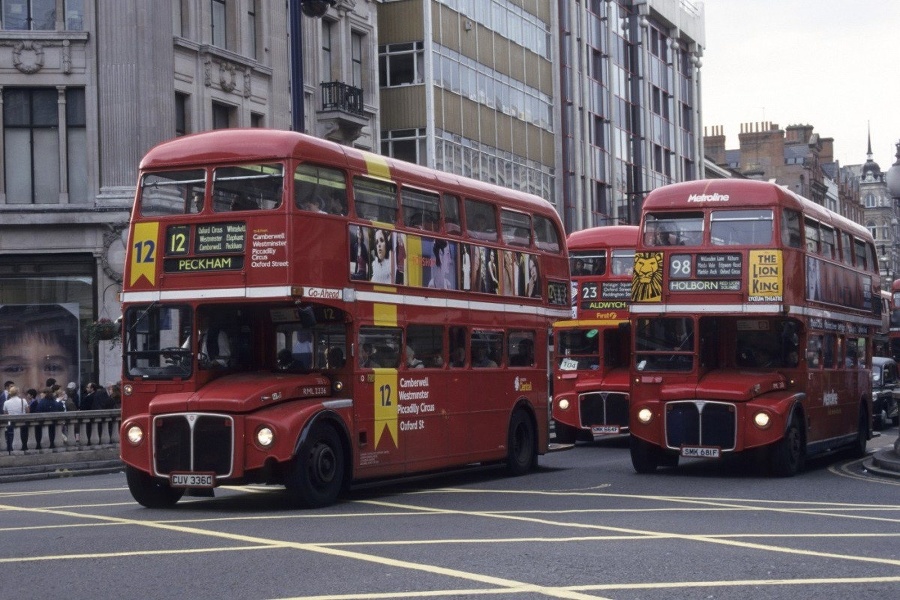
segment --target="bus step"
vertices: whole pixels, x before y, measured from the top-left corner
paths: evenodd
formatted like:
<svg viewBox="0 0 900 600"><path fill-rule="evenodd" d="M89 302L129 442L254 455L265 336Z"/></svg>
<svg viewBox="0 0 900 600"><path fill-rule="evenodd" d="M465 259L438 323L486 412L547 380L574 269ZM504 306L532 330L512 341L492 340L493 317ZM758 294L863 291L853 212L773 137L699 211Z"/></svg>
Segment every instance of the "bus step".
<svg viewBox="0 0 900 600"><path fill-rule="evenodd" d="M549 443L548 448L548 452L556 452L569 450L575 447L575 444Z"/></svg>

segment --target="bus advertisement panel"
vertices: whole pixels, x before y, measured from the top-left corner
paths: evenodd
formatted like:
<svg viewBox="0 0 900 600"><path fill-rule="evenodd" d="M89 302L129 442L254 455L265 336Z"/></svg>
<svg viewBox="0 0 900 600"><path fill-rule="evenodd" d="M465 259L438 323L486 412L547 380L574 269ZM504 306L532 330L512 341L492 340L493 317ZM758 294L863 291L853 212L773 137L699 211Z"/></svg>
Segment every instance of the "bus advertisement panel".
<svg viewBox="0 0 900 600"><path fill-rule="evenodd" d="M802 468L805 457L848 447L861 456L871 435L871 390L870 371L873 336L880 324L880 281L873 241L867 229L773 184L746 180L709 180L666 186L650 193L643 204L640 236L634 262L631 314L633 344L631 422L631 454L634 467L639 473L677 464L680 457L719 457L749 451L764 452L775 475L792 475Z"/></svg>
<svg viewBox="0 0 900 600"><path fill-rule="evenodd" d="M143 159L132 218L123 297L123 403L121 451L132 496L147 507L175 504L187 488L262 482L283 484L298 505L319 506L333 502L351 482L491 461L504 461L513 474L528 471L549 448L548 337L552 322L569 315L569 270L562 225L553 207L538 197L443 173L292 132L254 129L213 131L179 138L156 146Z"/></svg>
<svg viewBox="0 0 900 600"><path fill-rule="evenodd" d="M574 232L567 237L572 278L573 318L554 323L555 353L553 368L554 397L552 407L556 441L562 443L573 443L577 440L592 441L595 436L628 433L628 417L630 341L628 323L634 253L639 227L622 225L599 227Z"/></svg>

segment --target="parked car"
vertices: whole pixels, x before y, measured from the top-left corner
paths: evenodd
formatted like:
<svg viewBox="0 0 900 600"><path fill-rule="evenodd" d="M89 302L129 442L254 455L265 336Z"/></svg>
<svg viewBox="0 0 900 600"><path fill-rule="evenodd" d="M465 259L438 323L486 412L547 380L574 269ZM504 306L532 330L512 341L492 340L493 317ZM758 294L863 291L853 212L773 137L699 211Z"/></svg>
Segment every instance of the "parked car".
<svg viewBox="0 0 900 600"><path fill-rule="evenodd" d="M898 411L898 396L900 396L900 373L897 362L893 358L879 357L873 357L872 362L873 421L873 426L877 429L881 429L887 426L888 420L897 426L899 418Z"/></svg>

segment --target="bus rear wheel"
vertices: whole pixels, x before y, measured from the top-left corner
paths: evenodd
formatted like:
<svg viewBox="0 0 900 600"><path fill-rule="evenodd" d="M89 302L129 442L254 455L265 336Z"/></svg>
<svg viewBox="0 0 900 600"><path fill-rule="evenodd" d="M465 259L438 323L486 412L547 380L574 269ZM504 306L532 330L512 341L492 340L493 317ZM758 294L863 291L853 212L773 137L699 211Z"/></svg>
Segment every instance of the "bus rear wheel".
<svg viewBox="0 0 900 600"><path fill-rule="evenodd" d="M633 468L638 474L646 474L653 473L660 464L661 458L661 450L657 447L632 435L630 438L630 451ZM677 457L675 463L677 466Z"/></svg>
<svg viewBox="0 0 900 600"><path fill-rule="evenodd" d="M770 467L772 474L778 477L792 477L802 470L805 460L805 444L796 413L791 419L782 439L776 443L772 449L770 457Z"/></svg>
<svg viewBox="0 0 900 600"><path fill-rule="evenodd" d="M345 472L344 450L337 433L332 426L319 423L313 426L295 457L286 481L286 488L296 502L303 507L316 508L333 504L343 488Z"/></svg>
<svg viewBox="0 0 900 600"><path fill-rule="evenodd" d="M507 471L514 476L522 475L533 469L537 463L537 441L535 428L528 414L523 410L517 410L513 413L510 423L508 437Z"/></svg>
<svg viewBox="0 0 900 600"><path fill-rule="evenodd" d="M147 508L168 508L175 505L185 493L184 489L171 487L166 481L152 476L131 466L126 465L126 478L129 489L134 499L140 504Z"/></svg>

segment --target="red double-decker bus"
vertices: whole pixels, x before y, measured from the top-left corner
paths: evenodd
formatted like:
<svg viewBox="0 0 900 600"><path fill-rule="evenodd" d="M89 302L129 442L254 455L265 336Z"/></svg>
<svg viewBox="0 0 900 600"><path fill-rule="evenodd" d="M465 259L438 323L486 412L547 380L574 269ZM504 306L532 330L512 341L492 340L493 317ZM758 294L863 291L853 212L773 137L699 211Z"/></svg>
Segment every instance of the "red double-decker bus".
<svg viewBox="0 0 900 600"><path fill-rule="evenodd" d="M497 461L516 474L528 471L548 448L548 336L552 322L569 314L569 271L562 225L552 205L538 197L405 163L293 132L254 129L216 131L178 138L153 148L143 159L131 226L123 295L123 390L121 451L132 496L144 506L171 506L190 488L257 482L283 484L299 505L320 506L333 502L350 482Z"/></svg>
<svg viewBox="0 0 900 600"><path fill-rule="evenodd" d="M554 329L556 349L553 368L554 397L552 407L556 441L562 443L572 443L578 440L591 441L596 436L626 433L628 428L630 341L628 325L628 307L631 295L631 279L639 227L622 225L599 227L573 232L567 239L572 277L573 319L555 322Z"/></svg>
<svg viewBox="0 0 900 600"><path fill-rule="evenodd" d="M631 415L631 458L638 473L678 464L679 457L719 457L757 450L767 453L772 473L783 476L795 474L809 456L847 447L861 457L871 436L872 409L870 371L873 336L880 324L880 279L872 236L865 228L775 184L743 180L712 180L670 185L651 192L644 203L633 277L631 314L633 343Z"/></svg>

